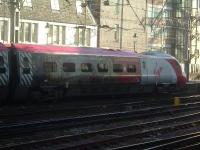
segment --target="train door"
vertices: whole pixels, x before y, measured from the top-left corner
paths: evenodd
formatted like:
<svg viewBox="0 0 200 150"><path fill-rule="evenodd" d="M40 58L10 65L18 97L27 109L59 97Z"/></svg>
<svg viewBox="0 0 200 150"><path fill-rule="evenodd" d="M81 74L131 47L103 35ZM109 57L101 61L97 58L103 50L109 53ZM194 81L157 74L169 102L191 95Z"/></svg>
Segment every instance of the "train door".
<svg viewBox="0 0 200 150"><path fill-rule="evenodd" d="M7 86L8 84L9 77L8 62L8 51L3 51L1 52L0 53L0 87L3 86Z"/></svg>
<svg viewBox="0 0 200 150"><path fill-rule="evenodd" d="M20 85L23 86L31 86L31 83L33 79L32 64L32 55L30 53L24 52L20 52L18 53L19 65L19 69L20 81Z"/></svg>
<svg viewBox="0 0 200 150"><path fill-rule="evenodd" d="M57 83L56 84L62 80L63 78L62 71L63 73L63 64L62 64L64 60L65 57L61 55L44 54L43 63L43 67L44 73L48 82L52 84L53 84Z"/></svg>
<svg viewBox="0 0 200 150"><path fill-rule="evenodd" d="M142 76L141 81L142 84L153 84L157 81L154 80L156 80L155 76L154 69L156 65L156 59L152 58L143 57L142 59L141 57L141 72Z"/></svg>

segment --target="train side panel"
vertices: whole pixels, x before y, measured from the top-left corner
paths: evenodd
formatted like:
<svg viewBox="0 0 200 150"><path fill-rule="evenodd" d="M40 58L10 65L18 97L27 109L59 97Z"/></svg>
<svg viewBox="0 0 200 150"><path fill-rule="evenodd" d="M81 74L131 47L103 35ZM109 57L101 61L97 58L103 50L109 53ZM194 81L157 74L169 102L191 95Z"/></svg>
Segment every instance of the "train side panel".
<svg viewBox="0 0 200 150"><path fill-rule="evenodd" d="M72 96L95 95L104 95L129 94L138 92L141 79L141 72L140 68L139 58L122 58L93 56L79 55L62 55L40 54L32 54L33 62L33 79L32 88L36 87L40 90L39 92L45 93L49 95L55 93L58 91L63 96ZM123 70L114 71L113 65L118 65L123 68L114 68Z"/></svg>
<svg viewBox="0 0 200 150"><path fill-rule="evenodd" d="M104 88L100 89L100 88L104 83L106 81L105 77L109 77L110 71L103 71L99 74L97 71L97 66L101 64L101 66L106 64L107 70L109 66L110 68L110 63L108 59L104 57L94 57L75 55L60 55L40 54L34 54L33 58L33 87L37 87L40 91L47 94L50 93L54 93L57 91L63 96L71 96L90 95L94 95L96 94L94 90L95 88L98 93L103 92Z"/></svg>

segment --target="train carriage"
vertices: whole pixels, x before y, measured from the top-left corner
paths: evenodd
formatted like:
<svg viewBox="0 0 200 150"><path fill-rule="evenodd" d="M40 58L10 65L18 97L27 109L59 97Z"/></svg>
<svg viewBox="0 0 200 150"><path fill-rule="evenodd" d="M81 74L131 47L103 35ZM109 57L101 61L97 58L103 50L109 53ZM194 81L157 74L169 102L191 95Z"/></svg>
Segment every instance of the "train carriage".
<svg viewBox="0 0 200 150"><path fill-rule="evenodd" d="M6 47L2 44L0 53L1 89L5 90L2 80L3 76L6 83L10 93L1 91L0 95L7 93L7 96L16 99L36 98L39 99L54 97L52 98L61 99L70 96L80 96L103 95L131 95L137 93L141 93L152 92L161 87L168 90L168 89L173 88L173 89L183 87L186 83L186 79L182 71L180 66L175 58L169 55L157 52L146 52L142 54L134 53L130 51L108 49L98 48L78 47L57 46L49 45L14 44L13 44ZM5 68L9 65L10 69ZM9 53L9 60L8 57L8 51Z"/></svg>
<svg viewBox="0 0 200 150"><path fill-rule="evenodd" d="M127 51L123 52L118 50L119 51L101 49L87 48L67 47L49 46L31 45L19 44L15 44L13 48L14 48L17 54L18 59L19 81L18 85L15 90L17 95L13 96L16 98L22 95L26 97L34 92L40 93L38 95L52 96L59 95L60 97L69 96L98 95L110 95L132 93L136 93L136 91L139 91L138 87L132 85L139 85L141 79L139 55ZM122 86L119 88L117 87Z"/></svg>

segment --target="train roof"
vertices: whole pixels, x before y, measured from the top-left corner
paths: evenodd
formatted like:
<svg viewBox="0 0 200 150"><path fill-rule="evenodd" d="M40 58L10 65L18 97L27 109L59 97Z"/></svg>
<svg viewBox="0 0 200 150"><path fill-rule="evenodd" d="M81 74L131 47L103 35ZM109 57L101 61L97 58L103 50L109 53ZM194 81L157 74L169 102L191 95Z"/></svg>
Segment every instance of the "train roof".
<svg viewBox="0 0 200 150"><path fill-rule="evenodd" d="M30 52L35 53L41 53L56 54L60 54L77 55L86 55L103 56L108 56L125 57L139 57L140 55L129 50L123 50L109 49L101 48L83 47L74 47L64 46L46 45L42 45L24 44L13 44L13 45L17 50L18 51Z"/></svg>
<svg viewBox="0 0 200 150"><path fill-rule="evenodd" d="M147 51L145 52L140 53L144 55L159 57L164 58L175 58L169 54L163 52L157 51Z"/></svg>
<svg viewBox="0 0 200 150"><path fill-rule="evenodd" d="M0 43L0 52L3 51L7 51L9 49L2 43Z"/></svg>

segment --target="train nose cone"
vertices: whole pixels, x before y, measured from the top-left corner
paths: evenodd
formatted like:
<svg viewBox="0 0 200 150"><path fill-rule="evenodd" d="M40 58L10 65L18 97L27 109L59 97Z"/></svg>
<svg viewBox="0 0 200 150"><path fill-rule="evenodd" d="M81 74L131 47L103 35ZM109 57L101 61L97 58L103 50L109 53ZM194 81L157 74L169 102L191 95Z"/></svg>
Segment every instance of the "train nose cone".
<svg viewBox="0 0 200 150"><path fill-rule="evenodd" d="M186 86L187 81L187 77L185 73L182 74L182 75L178 77L178 83L179 87L181 87L182 88Z"/></svg>

